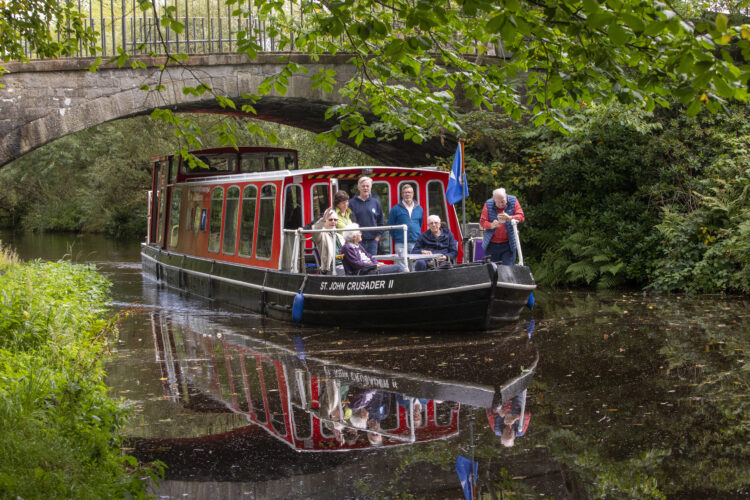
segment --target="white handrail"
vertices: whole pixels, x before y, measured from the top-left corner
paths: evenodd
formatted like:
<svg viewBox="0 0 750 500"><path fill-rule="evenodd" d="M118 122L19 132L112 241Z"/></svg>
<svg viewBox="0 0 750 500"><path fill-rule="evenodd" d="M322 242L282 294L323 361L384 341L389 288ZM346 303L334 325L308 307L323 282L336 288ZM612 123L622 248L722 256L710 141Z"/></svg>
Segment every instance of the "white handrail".
<svg viewBox="0 0 750 500"><path fill-rule="evenodd" d="M518 221L512 218L511 223L514 229L514 236L516 244L516 248L518 253L518 259L519 265L523 266L524 264L522 251L518 228Z"/></svg>
<svg viewBox="0 0 750 500"><path fill-rule="evenodd" d="M298 230L284 229L283 233L295 232L295 243L293 249L293 255L298 255L299 249L299 237L300 233L305 234L331 232L335 233L356 230L361 231L365 230L396 229L402 229L404 236L404 245L402 255L397 255L396 259L404 261L404 267L408 269L407 245L408 239L408 226L404 224L399 225L378 226L364 227L360 227L356 229L339 228L327 229L296 229ZM297 261L295 258L295 263L292 268L293 272L299 272L297 265ZM336 275L335 262L332 268L332 274ZM389 257L390 255L382 257ZM377 255L372 257L378 257Z"/></svg>

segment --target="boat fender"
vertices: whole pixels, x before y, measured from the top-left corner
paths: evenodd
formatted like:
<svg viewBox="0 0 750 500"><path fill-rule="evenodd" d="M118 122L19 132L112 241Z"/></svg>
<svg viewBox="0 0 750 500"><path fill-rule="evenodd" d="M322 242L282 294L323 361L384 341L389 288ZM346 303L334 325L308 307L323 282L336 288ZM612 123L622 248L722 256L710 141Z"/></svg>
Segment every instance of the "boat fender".
<svg viewBox="0 0 750 500"><path fill-rule="evenodd" d="M304 298L303 291L306 281L307 277L306 275L303 279L299 292L295 296L293 301L292 312L292 318L295 323L300 323L302 319L304 307Z"/></svg>
<svg viewBox="0 0 750 500"><path fill-rule="evenodd" d="M490 276L493 290L496 286L498 278L498 272L497 265L493 262L488 260L487 265Z"/></svg>
<svg viewBox="0 0 750 500"><path fill-rule="evenodd" d="M292 318L295 323L300 323L302 319L303 312L304 306L304 294L300 291L295 296L293 301L292 314Z"/></svg>
<svg viewBox="0 0 750 500"><path fill-rule="evenodd" d="M527 301L526 306L531 310L533 310L535 302L534 296L533 292L531 292Z"/></svg>

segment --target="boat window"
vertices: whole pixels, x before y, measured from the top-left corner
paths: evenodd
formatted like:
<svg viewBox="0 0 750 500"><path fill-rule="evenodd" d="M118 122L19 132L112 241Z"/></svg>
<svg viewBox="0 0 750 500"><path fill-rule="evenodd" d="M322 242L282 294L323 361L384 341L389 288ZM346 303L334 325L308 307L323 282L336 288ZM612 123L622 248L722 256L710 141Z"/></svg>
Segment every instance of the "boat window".
<svg viewBox="0 0 750 500"><path fill-rule="evenodd" d="M174 157L170 156L168 160L169 170L169 175L170 183L172 184L176 182L177 178L177 169L176 163L178 163L174 161Z"/></svg>
<svg viewBox="0 0 750 500"><path fill-rule="evenodd" d="M284 156L284 164L286 169L294 170L297 169L296 159L296 155L290 153L286 153Z"/></svg>
<svg viewBox="0 0 750 500"><path fill-rule="evenodd" d="M398 410L399 406L394 393L389 392L385 392L384 396L390 400L389 404L384 401L384 404L388 404L391 410L381 421L381 430L396 430L399 426L399 412Z"/></svg>
<svg viewBox="0 0 750 500"><path fill-rule="evenodd" d="M453 423L453 414L458 412L459 404L447 401L443 402L434 402L435 414L435 422L437 426L447 427Z"/></svg>
<svg viewBox="0 0 750 500"><path fill-rule="evenodd" d="M266 391L266 397L268 404L268 412L273 429L280 435L286 435L286 413L282 401L282 396L280 391L280 387L275 366L270 362L263 360L261 363L262 367L264 384Z"/></svg>
<svg viewBox="0 0 750 500"><path fill-rule="evenodd" d="M293 406L292 410L293 410L292 414L294 422L294 434L296 439L308 439L312 437L312 414L297 406Z"/></svg>
<svg viewBox="0 0 750 500"><path fill-rule="evenodd" d="M203 155L196 156L208 166L208 168L204 168L198 165L192 168L186 160L182 160L182 173L188 175L195 175L215 173L224 173L235 172L237 163L236 155L219 155L213 156Z"/></svg>
<svg viewBox="0 0 750 500"><path fill-rule="evenodd" d="M413 190L414 194L414 202L420 203L419 191L418 184L414 181L403 181L398 184L398 198L397 202L401 202L401 191L404 185L407 184L411 186Z"/></svg>
<svg viewBox="0 0 750 500"><path fill-rule="evenodd" d="M239 245L239 254L248 257L252 257L253 243L253 234L255 223L255 217L257 198L257 189L254 185L249 185L244 188L242 199L242 210L240 226Z"/></svg>
<svg viewBox="0 0 750 500"><path fill-rule="evenodd" d="M195 236L197 236L200 228L201 215L202 213L199 202L195 202L192 214L193 218L192 227Z"/></svg>
<svg viewBox="0 0 750 500"><path fill-rule="evenodd" d="M427 202L428 214L425 214L425 220L428 215L438 215L443 223L444 227L449 228L447 220L447 211L445 201L445 193L443 183L437 180L432 180L427 183Z"/></svg>
<svg viewBox="0 0 750 500"><path fill-rule="evenodd" d="M302 188L298 185L287 185L285 193L284 229L297 229L303 225L302 196Z"/></svg>
<svg viewBox="0 0 750 500"><path fill-rule="evenodd" d="M160 246L163 245L163 239L165 222L166 200L166 188L162 185L159 194L159 201L158 222L157 241Z"/></svg>
<svg viewBox="0 0 750 500"><path fill-rule="evenodd" d="M326 209L331 207L329 183L320 183L314 185L312 189L312 221L315 221L322 216Z"/></svg>
<svg viewBox="0 0 750 500"><path fill-rule="evenodd" d="M227 348L227 353L229 357L229 367L231 375L234 402L236 402L236 408L240 411L246 413L250 411L244 380L242 364L243 355L238 349L232 346Z"/></svg>
<svg viewBox="0 0 750 500"><path fill-rule="evenodd" d="M279 165L278 158L273 156L267 156L265 159L265 170L268 171L275 170L279 170Z"/></svg>
<svg viewBox="0 0 750 500"><path fill-rule="evenodd" d="M222 250L224 254L230 255L234 255L235 251L238 220L239 202L239 187L235 186L230 186L227 191L224 225L224 233Z"/></svg>
<svg viewBox="0 0 750 500"><path fill-rule="evenodd" d="M215 187L212 193L209 232L208 251L216 254L219 250L220 244L221 224L224 192L222 187Z"/></svg>
<svg viewBox="0 0 750 500"><path fill-rule="evenodd" d="M176 247L178 243L179 230L180 226L180 207L182 195L182 190L177 188L172 190L171 201L171 206L169 218L170 231L169 232L169 240L168 245L171 247Z"/></svg>
<svg viewBox="0 0 750 500"><path fill-rule="evenodd" d="M261 382L260 369L257 358L253 355L247 354L244 359L247 378L247 387L250 397L250 401L251 411L254 416L256 421L263 423L267 422L263 391Z"/></svg>
<svg viewBox="0 0 750 500"><path fill-rule="evenodd" d="M271 184L266 184L261 190L258 223L258 232L256 252L256 257L260 259L269 260L271 256L275 224L276 187Z"/></svg>
<svg viewBox="0 0 750 500"><path fill-rule="evenodd" d="M240 171L246 173L260 172L263 171L263 156L256 154L245 154L241 156Z"/></svg>
<svg viewBox="0 0 750 500"><path fill-rule="evenodd" d="M384 223L387 223L391 206L390 187L390 183L383 181L373 182L372 190L371 191L372 195L378 198L382 206L384 217ZM378 254L391 254L391 239L389 231L384 231L380 241Z"/></svg>

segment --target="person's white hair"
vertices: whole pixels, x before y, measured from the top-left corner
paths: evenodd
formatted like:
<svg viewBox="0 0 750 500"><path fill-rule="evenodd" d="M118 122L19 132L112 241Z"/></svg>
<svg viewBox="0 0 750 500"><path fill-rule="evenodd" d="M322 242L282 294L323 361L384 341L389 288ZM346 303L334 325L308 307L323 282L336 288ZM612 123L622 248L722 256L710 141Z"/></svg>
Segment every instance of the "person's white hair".
<svg viewBox="0 0 750 500"><path fill-rule="evenodd" d="M360 226L356 223L352 223L345 226L343 234L345 242L352 243L358 233L360 233L359 228Z"/></svg>
<svg viewBox="0 0 750 500"><path fill-rule="evenodd" d="M362 176L358 181L358 186L361 186L363 182L368 181L372 184L373 183L372 178L371 178L367 176Z"/></svg>
<svg viewBox="0 0 750 500"><path fill-rule="evenodd" d="M366 429L368 416L362 416L355 412L350 418L351 425L357 428L362 429Z"/></svg>
<svg viewBox="0 0 750 500"><path fill-rule="evenodd" d="M498 188L493 191L493 197L500 196L506 197L506 190L503 188Z"/></svg>
<svg viewBox="0 0 750 500"><path fill-rule="evenodd" d="M435 220L438 222L442 222L439 216L434 214L430 215L429 214L427 221L428 223L434 220Z"/></svg>

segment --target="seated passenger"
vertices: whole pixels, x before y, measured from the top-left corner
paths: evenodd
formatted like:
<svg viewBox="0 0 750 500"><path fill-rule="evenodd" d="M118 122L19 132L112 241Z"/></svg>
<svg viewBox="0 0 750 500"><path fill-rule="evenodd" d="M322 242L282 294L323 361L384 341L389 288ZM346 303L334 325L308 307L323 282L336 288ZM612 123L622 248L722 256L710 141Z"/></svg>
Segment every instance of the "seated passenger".
<svg viewBox="0 0 750 500"><path fill-rule="evenodd" d="M320 233L312 233L311 236L320 257L319 269L322 274L326 274L331 271L336 255L340 253L341 243L337 234L332 232L322 232ZM329 208L324 213L322 217L312 225L312 229L335 229L337 224L338 218L334 209Z"/></svg>
<svg viewBox="0 0 750 500"><path fill-rule="evenodd" d="M356 275L379 274L397 273L402 270L397 264L388 265L376 261L371 254L367 252L361 244L362 236L358 224L350 224L344 234L344 238L346 242L341 248L343 255L343 263L344 269L347 275Z"/></svg>
<svg viewBox="0 0 750 500"><path fill-rule="evenodd" d="M455 259L457 256L458 245L451 231L441 227L441 220L439 216L431 214L428 218L428 230L422 233L419 237L413 249L413 253L419 253L427 255L440 254L440 257L433 259L417 260L415 263L415 271L425 270L429 267L435 267L436 263L439 268L450 267L450 259Z"/></svg>

